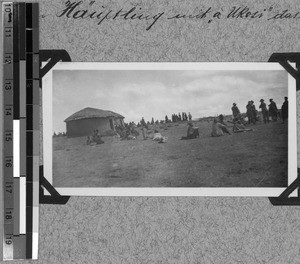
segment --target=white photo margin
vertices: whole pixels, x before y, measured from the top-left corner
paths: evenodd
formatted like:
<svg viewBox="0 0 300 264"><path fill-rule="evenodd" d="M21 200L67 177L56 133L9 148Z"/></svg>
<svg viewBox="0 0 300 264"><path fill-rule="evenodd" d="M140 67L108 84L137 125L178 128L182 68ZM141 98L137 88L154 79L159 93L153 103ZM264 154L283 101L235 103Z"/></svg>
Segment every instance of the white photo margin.
<svg viewBox="0 0 300 264"><path fill-rule="evenodd" d="M251 62L212 62L186 63L182 62L170 63L109 63L87 62L58 62L43 78L42 100L43 118L43 150L44 176L52 185L52 166L53 162L52 155L52 134L53 130L52 101L52 86L53 70L151 70L216 70L220 71L225 70L241 70L239 71L252 70L266 71L275 70L286 70L278 63L267 63L261 62L257 63ZM224 196L275 197L279 196L286 188L282 188L262 187L258 188L244 187L227 187L223 188L215 187L207 187L203 188L197 187L192 187L184 188L178 187L174 188L154 187L129 187L116 188L114 187L97 188L83 187L60 188L54 186L61 195L80 196ZM289 73L288 79L289 116L288 135L288 186L297 178L297 143L296 108L296 81ZM290 64L294 67L296 65Z"/></svg>

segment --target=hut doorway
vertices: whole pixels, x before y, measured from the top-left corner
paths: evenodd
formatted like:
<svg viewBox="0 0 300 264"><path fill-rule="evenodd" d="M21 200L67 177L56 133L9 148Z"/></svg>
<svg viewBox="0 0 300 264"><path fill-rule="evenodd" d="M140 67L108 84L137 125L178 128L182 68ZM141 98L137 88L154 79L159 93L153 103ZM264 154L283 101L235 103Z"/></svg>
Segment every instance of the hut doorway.
<svg viewBox="0 0 300 264"><path fill-rule="evenodd" d="M110 125L111 130L114 130L113 121L112 119L109 119Z"/></svg>

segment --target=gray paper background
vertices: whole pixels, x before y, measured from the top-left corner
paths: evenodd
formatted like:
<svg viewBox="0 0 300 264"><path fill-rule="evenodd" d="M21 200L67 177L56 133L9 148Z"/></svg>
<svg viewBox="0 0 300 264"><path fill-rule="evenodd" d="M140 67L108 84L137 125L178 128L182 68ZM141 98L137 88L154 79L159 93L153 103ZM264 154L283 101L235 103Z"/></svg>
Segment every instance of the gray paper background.
<svg viewBox="0 0 300 264"><path fill-rule="evenodd" d="M117 197L72 197L66 205L40 205L39 261L31 263L213 263L299 263L300 247L300 207L273 207L267 198L228 198L197 197L193 198L179 197ZM95 21L82 21L56 17L55 14L64 7L64 1L40 1L40 13L46 17L40 17L40 49L64 49L68 51L73 61L162 61L172 62L203 61L241 61L266 62L273 52L300 52L300 41L299 20L289 20L270 22L263 20L221 20L210 23L198 21L162 21L146 32L146 23L137 23L133 21L105 21L98 27ZM260 9L271 6L280 9L300 10L298 1L214 1L164 1L131 1L132 5L140 3L143 8L152 12L192 10L197 6L229 9L234 5L248 6L254 9ZM114 1L96 1L96 3L106 4L116 9L122 6L129 6L130 2ZM300 120L298 106L298 126Z"/></svg>

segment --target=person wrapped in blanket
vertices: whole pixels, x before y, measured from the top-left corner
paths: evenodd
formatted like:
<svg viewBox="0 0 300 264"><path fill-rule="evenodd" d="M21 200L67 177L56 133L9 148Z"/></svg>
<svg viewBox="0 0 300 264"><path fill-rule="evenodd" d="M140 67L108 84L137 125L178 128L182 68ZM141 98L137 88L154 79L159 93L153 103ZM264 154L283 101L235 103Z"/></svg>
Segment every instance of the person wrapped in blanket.
<svg viewBox="0 0 300 264"><path fill-rule="evenodd" d="M233 129L232 127L233 133L247 132L254 131L254 130L250 128L248 130L245 126L244 120L241 114L239 114L236 118L235 117L231 123L233 124Z"/></svg>
<svg viewBox="0 0 300 264"><path fill-rule="evenodd" d="M224 121L224 116L222 115L220 115L219 118L214 118L211 135L212 137L216 137L223 136L225 132L226 133L230 135L231 133L229 131L227 126Z"/></svg>
<svg viewBox="0 0 300 264"><path fill-rule="evenodd" d="M198 127L194 127L194 124L192 122L188 122L187 136L185 138L184 135L181 139L183 140L194 139L199 137L199 129Z"/></svg>

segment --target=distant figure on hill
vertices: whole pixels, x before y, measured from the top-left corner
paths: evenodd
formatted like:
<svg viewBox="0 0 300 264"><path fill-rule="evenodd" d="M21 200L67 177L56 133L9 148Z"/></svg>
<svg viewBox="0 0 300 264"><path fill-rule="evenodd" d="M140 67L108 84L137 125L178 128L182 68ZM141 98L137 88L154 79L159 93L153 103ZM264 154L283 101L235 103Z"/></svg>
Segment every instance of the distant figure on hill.
<svg viewBox="0 0 300 264"><path fill-rule="evenodd" d="M240 113L240 112L239 108L238 108L236 103L233 103L233 105L231 109L232 109L232 113L234 118L236 118Z"/></svg>
<svg viewBox="0 0 300 264"><path fill-rule="evenodd" d="M143 116L140 122L141 126L144 127L148 128L147 124L144 119L144 118Z"/></svg>
<svg viewBox="0 0 300 264"><path fill-rule="evenodd" d="M182 119L181 115L180 114L179 112L178 117L179 121L183 120Z"/></svg>
<svg viewBox="0 0 300 264"><path fill-rule="evenodd" d="M226 133L231 134L227 128L227 126L223 124L220 123L217 118L216 119L215 117L213 122L211 135L212 137L216 137L223 136L225 132Z"/></svg>
<svg viewBox="0 0 300 264"><path fill-rule="evenodd" d="M146 140L148 138L147 134L147 130L146 126L142 125L141 127L143 139Z"/></svg>
<svg viewBox="0 0 300 264"><path fill-rule="evenodd" d="M285 100L281 108L281 112L282 122L283 124L285 120L288 119L288 97L284 97Z"/></svg>
<svg viewBox="0 0 300 264"><path fill-rule="evenodd" d="M268 123L269 123L269 114L265 101L264 103L264 99L261 99L260 101L261 103L259 107L259 109L260 107L262 112L263 118L263 120L265 124Z"/></svg>
<svg viewBox="0 0 300 264"><path fill-rule="evenodd" d="M192 122L188 122L187 136L185 137L180 138L183 140L192 139L194 139L199 137L199 129L198 127L194 127L194 126Z"/></svg>
<svg viewBox="0 0 300 264"><path fill-rule="evenodd" d="M278 109L276 104L273 100L273 99L268 100L270 101L269 108L269 115L271 116L272 120L273 121L277 121L278 117Z"/></svg>
<svg viewBox="0 0 300 264"><path fill-rule="evenodd" d="M165 117L165 122L168 123L169 121L167 114Z"/></svg>

